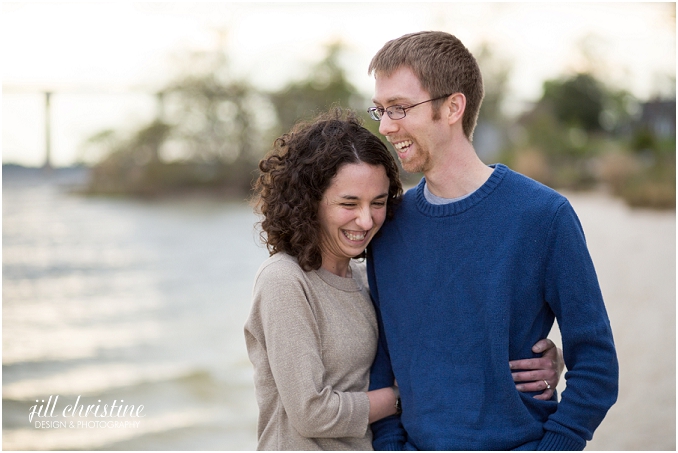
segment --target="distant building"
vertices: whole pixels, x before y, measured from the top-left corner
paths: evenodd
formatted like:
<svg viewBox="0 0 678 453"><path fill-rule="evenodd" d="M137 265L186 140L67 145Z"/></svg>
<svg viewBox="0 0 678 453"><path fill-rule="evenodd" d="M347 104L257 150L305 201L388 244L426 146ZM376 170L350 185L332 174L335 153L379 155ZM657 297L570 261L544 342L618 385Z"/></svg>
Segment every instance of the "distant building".
<svg viewBox="0 0 678 453"><path fill-rule="evenodd" d="M478 155L484 162L491 163L496 159L500 152L507 141L505 134L500 128L493 124L488 122L478 122L473 135L473 145Z"/></svg>
<svg viewBox="0 0 678 453"><path fill-rule="evenodd" d="M671 100L654 100L641 104L642 112L638 122L638 126L646 128L654 134L658 138L663 138L675 136L676 132L676 99Z"/></svg>

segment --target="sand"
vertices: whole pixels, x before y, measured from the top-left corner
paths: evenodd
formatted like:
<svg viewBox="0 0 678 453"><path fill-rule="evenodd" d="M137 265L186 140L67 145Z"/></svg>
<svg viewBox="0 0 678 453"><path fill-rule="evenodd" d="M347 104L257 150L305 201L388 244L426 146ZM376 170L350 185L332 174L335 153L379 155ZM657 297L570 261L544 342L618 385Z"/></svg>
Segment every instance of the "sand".
<svg viewBox="0 0 678 453"><path fill-rule="evenodd" d="M611 322L620 364L620 389L618 401L610 410L588 445L586 450L676 450L676 211L664 212L628 208L621 201L602 194L571 194L566 194L580 218L596 268ZM558 389L563 390L566 382L561 382Z"/></svg>

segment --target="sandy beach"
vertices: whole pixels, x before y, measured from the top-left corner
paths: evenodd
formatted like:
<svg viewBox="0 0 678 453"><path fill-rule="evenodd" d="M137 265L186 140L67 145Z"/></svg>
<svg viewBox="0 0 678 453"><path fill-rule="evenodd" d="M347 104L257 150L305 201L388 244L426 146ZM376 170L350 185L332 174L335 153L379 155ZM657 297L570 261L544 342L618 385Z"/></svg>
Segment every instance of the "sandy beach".
<svg viewBox="0 0 678 453"><path fill-rule="evenodd" d="M618 402L614 405L588 445L586 450L676 450L676 235L675 212L661 212L629 208L621 201L602 194L566 194L580 218L596 268L613 330L620 366L620 389ZM560 391L566 386L563 381L559 386Z"/></svg>

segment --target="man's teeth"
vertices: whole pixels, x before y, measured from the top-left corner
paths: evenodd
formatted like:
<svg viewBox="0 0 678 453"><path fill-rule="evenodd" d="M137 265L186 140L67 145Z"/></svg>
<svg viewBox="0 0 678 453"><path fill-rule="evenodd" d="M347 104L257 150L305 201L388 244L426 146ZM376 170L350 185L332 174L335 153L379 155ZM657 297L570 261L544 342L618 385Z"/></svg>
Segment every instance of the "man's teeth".
<svg viewBox="0 0 678 453"><path fill-rule="evenodd" d="M366 231L362 232L355 232L343 231L344 235L350 240L355 241L360 241L362 240L366 237L367 233Z"/></svg>
<svg viewBox="0 0 678 453"><path fill-rule="evenodd" d="M406 140L408 141L397 142L399 143L394 144L394 146L397 150L401 150L405 148L410 146L413 142L410 140Z"/></svg>

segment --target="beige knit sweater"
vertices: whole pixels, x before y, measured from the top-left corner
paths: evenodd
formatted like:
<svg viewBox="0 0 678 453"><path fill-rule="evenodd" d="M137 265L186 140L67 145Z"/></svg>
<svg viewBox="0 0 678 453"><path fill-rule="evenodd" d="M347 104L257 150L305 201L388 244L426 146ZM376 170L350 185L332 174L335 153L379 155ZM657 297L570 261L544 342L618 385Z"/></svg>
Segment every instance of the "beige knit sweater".
<svg viewBox="0 0 678 453"><path fill-rule="evenodd" d="M259 410L258 429L258 450L371 450L371 432L368 425L369 403L367 395L369 372L376 351L378 330L373 307L370 300L364 264L351 262L352 278L342 278L323 269L304 273L294 258L279 252L263 263L255 278L251 312L245 326L245 338L249 356L254 366L254 379Z"/></svg>

